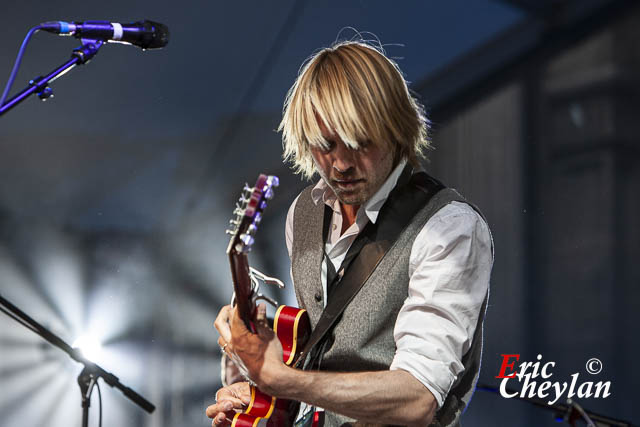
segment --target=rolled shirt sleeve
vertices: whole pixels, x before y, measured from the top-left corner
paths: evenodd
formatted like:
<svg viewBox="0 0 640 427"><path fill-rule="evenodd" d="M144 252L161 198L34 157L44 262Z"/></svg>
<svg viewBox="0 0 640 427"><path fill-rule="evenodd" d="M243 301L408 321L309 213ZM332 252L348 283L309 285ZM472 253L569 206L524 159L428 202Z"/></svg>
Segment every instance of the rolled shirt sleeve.
<svg viewBox="0 0 640 427"><path fill-rule="evenodd" d="M457 377L464 369L461 360L470 347L483 303L489 288L489 281L493 260L491 236L487 224L473 208L464 203L452 202L438 211L425 225L414 241L410 256L408 296L398 315L394 329L394 337L397 349L390 370L402 369L410 373L431 391L441 407Z"/></svg>
<svg viewBox="0 0 640 427"><path fill-rule="evenodd" d="M285 227L285 241L289 257L290 260L292 256L293 238L293 220L295 208L299 197L299 194L292 203L289 208L287 213Z"/></svg>

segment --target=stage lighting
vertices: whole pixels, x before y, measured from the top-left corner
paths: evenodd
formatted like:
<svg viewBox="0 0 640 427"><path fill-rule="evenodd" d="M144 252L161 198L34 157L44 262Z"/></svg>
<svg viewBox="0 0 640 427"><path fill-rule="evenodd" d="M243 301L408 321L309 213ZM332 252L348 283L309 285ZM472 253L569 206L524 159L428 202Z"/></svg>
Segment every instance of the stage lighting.
<svg viewBox="0 0 640 427"><path fill-rule="evenodd" d="M72 347L78 349L82 354L85 358L93 362L98 362L102 354L102 347L100 343L95 339L87 335L83 335L78 338L73 342Z"/></svg>

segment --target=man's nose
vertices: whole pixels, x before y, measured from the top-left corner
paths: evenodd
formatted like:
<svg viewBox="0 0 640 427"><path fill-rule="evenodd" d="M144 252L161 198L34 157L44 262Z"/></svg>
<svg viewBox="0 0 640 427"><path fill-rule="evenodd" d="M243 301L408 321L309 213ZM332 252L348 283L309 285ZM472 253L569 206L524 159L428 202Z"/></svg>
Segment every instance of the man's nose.
<svg viewBox="0 0 640 427"><path fill-rule="evenodd" d="M348 147L342 142L336 144L336 148L333 153L333 167L337 172L345 173L355 165L355 151Z"/></svg>

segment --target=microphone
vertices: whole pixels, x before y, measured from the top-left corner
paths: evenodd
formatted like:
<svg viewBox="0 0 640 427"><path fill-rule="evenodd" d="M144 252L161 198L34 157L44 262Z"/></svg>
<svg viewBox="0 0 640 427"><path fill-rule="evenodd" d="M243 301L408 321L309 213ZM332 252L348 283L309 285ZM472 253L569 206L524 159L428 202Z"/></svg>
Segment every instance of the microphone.
<svg viewBox="0 0 640 427"><path fill-rule="evenodd" d="M144 50L151 49L159 49L167 45L169 40L169 31L167 25L147 20L127 24L113 23L106 21L65 22L63 21L51 21L40 24L41 29L48 32L61 35L71 35L77 38L95 39L110 42L129 44L137 46Z"/></svg>

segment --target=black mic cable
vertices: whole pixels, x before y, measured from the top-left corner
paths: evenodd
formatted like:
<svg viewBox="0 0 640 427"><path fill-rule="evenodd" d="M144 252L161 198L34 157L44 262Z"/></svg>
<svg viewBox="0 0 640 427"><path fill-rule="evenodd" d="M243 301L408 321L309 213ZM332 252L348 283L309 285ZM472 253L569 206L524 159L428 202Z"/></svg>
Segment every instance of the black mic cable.
<svg viewBox="0 0 640 427"><path fill-rule="evenodd" d="M0 107L3 106L9 93L9 91L15 79L27 46L31 38L37 31L41 29L40 25L35 27L31 28L25 37L21 46L7 83L0 99Z"/></svg>

